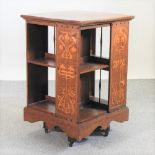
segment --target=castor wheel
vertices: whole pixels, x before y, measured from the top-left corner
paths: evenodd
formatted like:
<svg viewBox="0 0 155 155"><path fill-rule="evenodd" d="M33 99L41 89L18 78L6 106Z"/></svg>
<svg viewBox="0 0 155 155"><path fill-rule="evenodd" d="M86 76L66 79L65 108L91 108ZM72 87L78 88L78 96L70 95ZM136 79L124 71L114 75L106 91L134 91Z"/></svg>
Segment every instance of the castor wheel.
<svg viewBox="0 0 155 155"><path fill-rule="evenodd" d="M109 135L110 127L110 126L106 129L102 129L101 131L101 135L105 137L107 137Z"/></svg>
<svg viewBox="0 0 155 155"><path fill-rule="evenodd" d="M59 132L63 132L62 129L58 128L60 127L55 126L53 129L54 131Z"/></svg>
<svg viewBox="0 0 155 155"><path fill-rule="evenodd" d="M49 131L46 127L44 130L45 130L45 133L49 133Z"/></svg>
<svg viewBox="0 0 155 155"><path fill-rule="evenodd" d="M69 147L72 147L74 143L76 140L72 138L68 137Z"/></svg>
<svg viewBox="0 0 155 155"><path fill-rule="evenodd" d="M43 122L43 126L45 133L49 133L49 130L46 126L45 122Z"/></svg>

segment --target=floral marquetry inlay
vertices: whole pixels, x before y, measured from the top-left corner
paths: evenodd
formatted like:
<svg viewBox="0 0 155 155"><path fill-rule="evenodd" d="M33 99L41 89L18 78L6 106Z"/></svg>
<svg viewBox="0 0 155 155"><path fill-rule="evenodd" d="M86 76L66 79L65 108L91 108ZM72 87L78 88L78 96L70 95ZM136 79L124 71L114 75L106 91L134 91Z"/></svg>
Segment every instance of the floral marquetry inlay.
<svg viewBox="0 0 155 155"><path fill-rule="evenodd" d="M64 64L60 64L59 69L58 67L58 71L59 75L66 79L70 79L75 78L75 70L72 66L68 66Z"/></svg>
<svg viewBox="0 0 155 155"><path fill-rule="evenodd" d="M65 59L71 60L75 58L73 57L76 56L77 49L78 39L78 32L74 31L72 31L74 30L70 28L70 31L66 31L66 29L63 29L62 27L62 29L58 31L58 39L59 43L58 45L58 49L60 53L59 53L62 58Z"/></svg>
<svg viewBox="0 0 155 155"><path fill-rule="evenodd" d="M59 94L58 95L58 101L59 103L57 109L58 107L58 110L65 114L70 115L74 114L75 113L75 109L74 107L76 102L76 98L74 97L76 97L75 90L73 88L69 87L70 88L63 88L61 89Z"/></svg>
<svg viewBox="0 0 155 155"><path fill-rule="evenodd" d="M79 38L80 32L77 26L62 25L58 25L56 31L57 31L56 42L57 50L56 61L57 65L56 70L57 68L56 81L56 86L57 84L56 93L56 108L57 114L63 117L63 118L76 121L77 117L78 103L78 73L78 66L79 46Z"/></svg>
<svg viewBox="0 0 155 155"><path fill-rule="evenodd" d="M117 22L112 25L112 36L111 51L110 70L110 100L109 102L110 106L110 110L117 108L120 106L124 105L126 102L126 92L127 74L127 70L128 52L128 22Z"/></svg>
<svg viewBox="0 0 155 155"><path fill-rule="evenodd" d="M114 37L114 47L115 45L118 51L119 52L123 52L124 51L126 47L128 42L127 29L123 27L121 27L117 29L117 32Z"/></svg>
<svg viewBox="0 0 155 155"><path fill-rule="evenodd" d="M119 105L121 104L119 103L123 103L125 98L124 94L126 82L125 84L125 81L123 80L118 83L114 83L113 82L112 93L112 105L116 106ZM119 90L118 90L115 88L119 87ZM118 84L118 86L116 85Z"/></svg>

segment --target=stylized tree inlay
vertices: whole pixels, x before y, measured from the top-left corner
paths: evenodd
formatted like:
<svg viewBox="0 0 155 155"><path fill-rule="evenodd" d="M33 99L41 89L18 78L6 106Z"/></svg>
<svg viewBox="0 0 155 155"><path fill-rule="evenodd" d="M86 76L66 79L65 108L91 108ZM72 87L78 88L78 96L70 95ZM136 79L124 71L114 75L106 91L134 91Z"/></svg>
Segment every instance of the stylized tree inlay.
<svg viewBox="0 0 155 155"><path fill-rule="evenodd" d="M71 66L67 67L66 65L62 64L61 63L58 71L59 75L60 75L64 78L67 79L71 79L75 77L75 69Z"/></svg>
<svg viewBox="0 0 155 155"><path fill-rule="evenodd" d="M58 49L59 47L59 52L63 53L61 54L62 58L69 59L73 59L73 54L76 53L77 49L77 40L76 36L77 38L77 33L74 32L64 31L63 30L59 32L59 36L58 41L59 39L59 44Z"/></svg>
<svg viewBox="0 0 155 155"><path fill-rule="evenodd" d="M57 64L57 93L56 97L57 101L57 113L61 115L63 117L73 120L77 117L77 71L77 66L78 60L79 44L79 40L80 32L78 27L73 25L71 26L63 24L58 27L57 28L57 38L56 42L57 46L57 60L56 58Z"/></svg>
<svg viewBox="0 0 155 155"><path fill-rule="evenodd" d="M123 23L117 23L113 28L113 33L114 37L113 38L113 42L112 46L113 52L112 69L112 74L116 76L115 78L112 78L111 94L111 101L112 107L119 106L124 104L126 99L126 79L127 58L128 44L128 25L127 25Z"/></svg>
<svg viewBox="0 0 155 155"><path fill-rule="evenodd" d="M116 49L120 52L124 51L124 50L126 47L128 38L127 35L127 29L122 27L120 27L115 35L114 40L114 45L118 48Z"/></svg>
<svg viewBox="0 0 155 155"><path fill-rule="evenodd" d="M125 95L124 97L125 87L125 81L123 80L122 79L119 83L114 83L112 89L112 96L113 96L112 100L112 104L114 105L118 105L124 101ZM115 88L117 88L117 84L118 84L119 90L119 91Z"/></svg>
<svg viewBox="0 0 155 155"><path fill-rule="evenodd" d="M64 113L68 115L70 115L74 114L74 110L75 100L76 98L75 97L76 93L75 95L75 90L73 88L69 87L70 88L63 88L60 90L60 94L58 96L58 102L59 102L58 106L58 110L61 111L63 112L61 113Z"/></svg>

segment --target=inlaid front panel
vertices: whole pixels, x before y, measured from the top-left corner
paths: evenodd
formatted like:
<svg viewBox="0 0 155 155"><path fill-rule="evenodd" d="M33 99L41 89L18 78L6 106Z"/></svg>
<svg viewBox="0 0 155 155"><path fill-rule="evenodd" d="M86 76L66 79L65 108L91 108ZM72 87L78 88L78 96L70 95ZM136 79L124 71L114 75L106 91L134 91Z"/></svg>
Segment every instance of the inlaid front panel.
<svg viewBox="0 0 155 155"><path fill-rule="evenodd" d="M69 120L76 121L78 117L78 112L79 94L78 96L79 91L79 87L78 83L79 77L79 45L80 32L78 27L77 26L65 25L58 25L56 29L56 44L57 48L56 55L56 111L57 115Z"/></svg>
<svg viewBox="0 0 155 155"><path fill-rule="evenodd" d="M126 95L127 77L127 73L128 55L128 22L115 22L117 23L113 23L111 27L111 42L110 61L110 71L109 90L109 111L112 111L126 104Z"/></svg>

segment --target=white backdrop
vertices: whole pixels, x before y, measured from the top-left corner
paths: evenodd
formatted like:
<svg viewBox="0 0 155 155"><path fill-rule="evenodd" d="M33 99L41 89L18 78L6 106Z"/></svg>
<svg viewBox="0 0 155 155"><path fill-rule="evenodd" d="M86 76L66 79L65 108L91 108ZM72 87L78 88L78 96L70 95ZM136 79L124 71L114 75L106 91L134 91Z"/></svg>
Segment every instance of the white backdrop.
<svg viewBox="0 0 155 155"><path fill-rule="evenodd" d="M118 13L122 13L136 16L132 22L131 20L130 29L129 56L128 79L134 79L155 78L155 0L76 0L78 1L70 0L0 0L0 80L25 80L26 78L25 48L25 24L24 20L19 16L22 14L27 14L45 12L64 10L81 10L98 11Z"/></svg>

